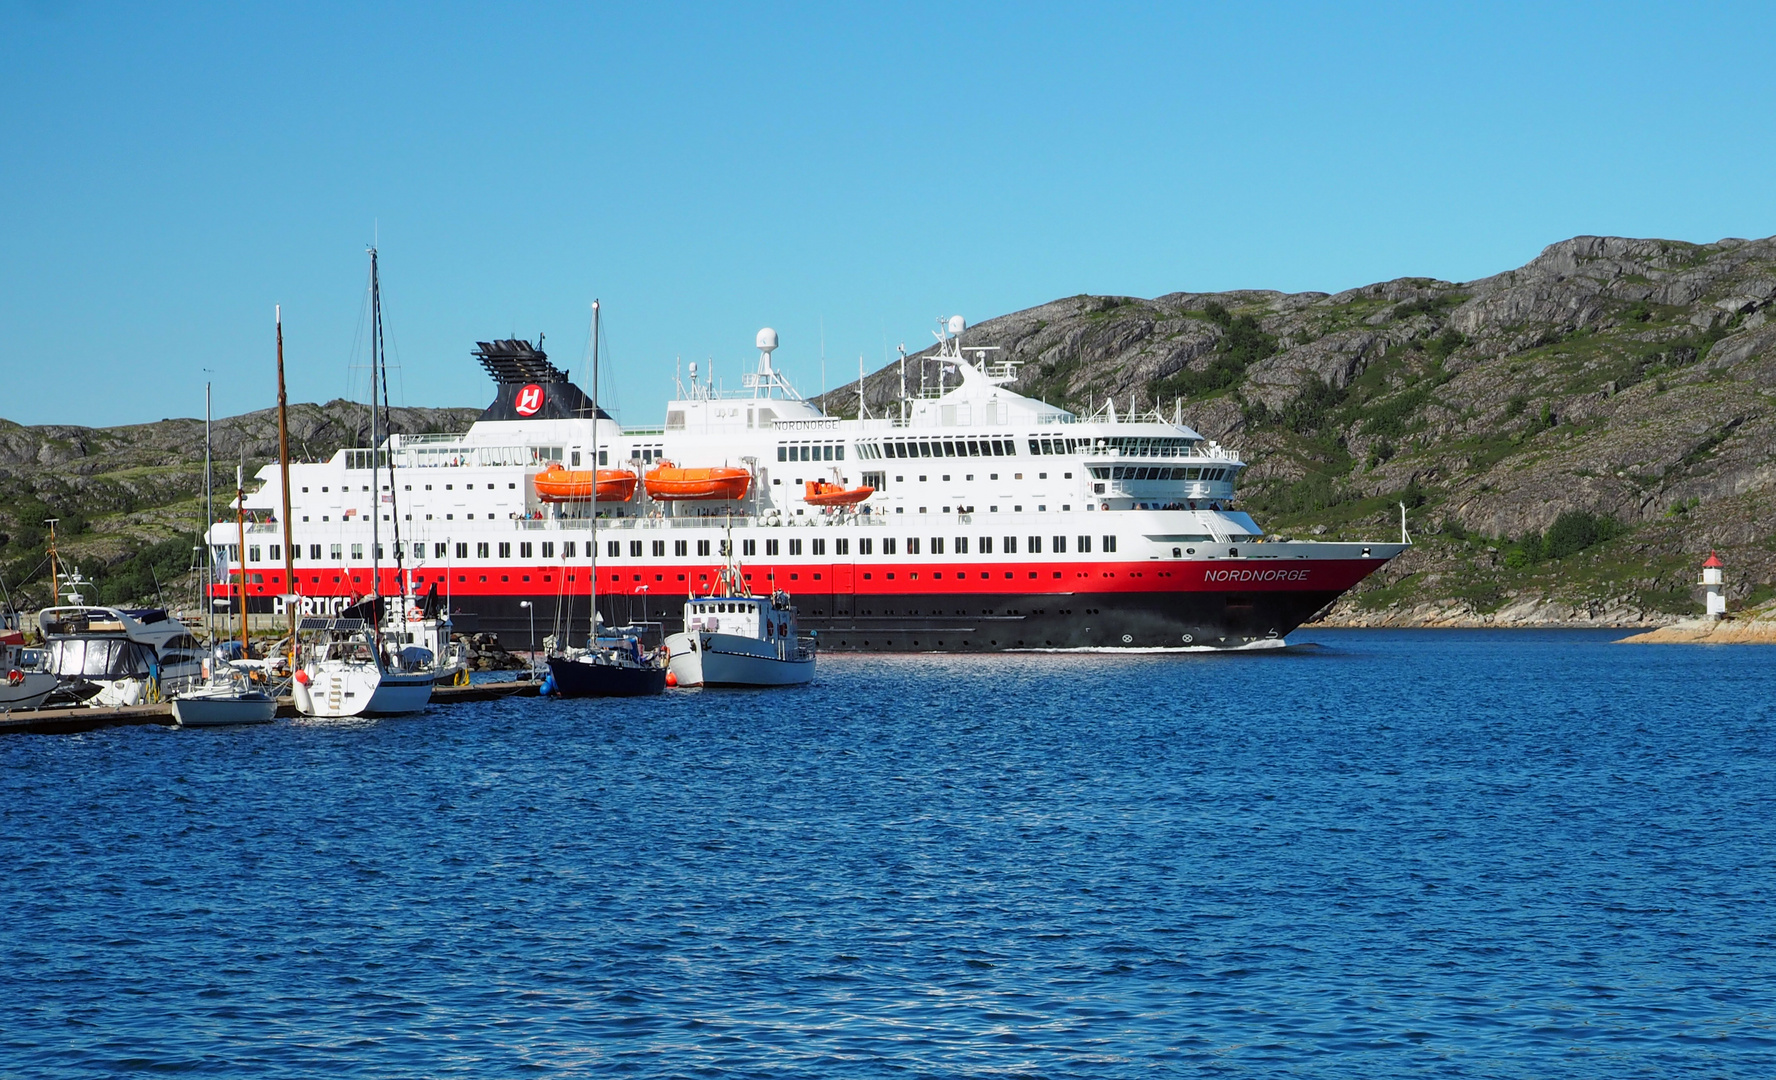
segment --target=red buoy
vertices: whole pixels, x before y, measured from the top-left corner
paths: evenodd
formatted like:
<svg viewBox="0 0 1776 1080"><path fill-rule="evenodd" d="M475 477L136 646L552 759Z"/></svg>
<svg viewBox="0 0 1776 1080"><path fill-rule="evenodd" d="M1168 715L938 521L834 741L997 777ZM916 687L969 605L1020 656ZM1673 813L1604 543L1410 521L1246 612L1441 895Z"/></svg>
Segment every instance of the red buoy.
<svg viewBox="0 0 1776 1080"><path fill-rule="evenodd" d="M665 684L668 687L676 687L678 684L675 674L669 670L666 675Z"/></svg>

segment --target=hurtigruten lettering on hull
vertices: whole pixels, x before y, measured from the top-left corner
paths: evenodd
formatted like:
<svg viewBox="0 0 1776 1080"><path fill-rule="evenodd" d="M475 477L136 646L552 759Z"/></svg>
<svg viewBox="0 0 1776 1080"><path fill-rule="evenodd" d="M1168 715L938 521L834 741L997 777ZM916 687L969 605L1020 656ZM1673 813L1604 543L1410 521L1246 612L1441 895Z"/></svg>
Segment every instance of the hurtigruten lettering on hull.
<svg viewBox="0 0 1776 1080"><path fill-rule="evenodd" d="M691 366L659 428L621 428L536 347L520 339L480 343L474 354L498 386L495 400L465 434L391 436L381 448L343 449L326 462L291 465L294 582L285 580L278 469L261 470L243 553L232 521L210 532L224 573L246 573L251 606L277 612L289 594L309 613L334 609L371 594L371 513L381 515L382 593L439 591L455 610L478 614L483 628L512 631L535 623L585 626L595 571L599 610L608 623L654 618L674 632L683 596L708 590L733 546L753 591L788 590L824 649L957 651L1044 648L1244 647L1277 641L1406 547L1405 543L1276 542L1235 504L1242 459L1171 416L1119 413L1112 401L1086 417L1013 393L1015 364L994 361L992 348L964 346L959 316L939 329L940 385L906 388L888 417L830 418L798 395L772 363L776 333L760 331L758 364L737 393L720 393ZM371 466L392 461L397 492ZM596 570L590 525L598 516Z"/></svg>

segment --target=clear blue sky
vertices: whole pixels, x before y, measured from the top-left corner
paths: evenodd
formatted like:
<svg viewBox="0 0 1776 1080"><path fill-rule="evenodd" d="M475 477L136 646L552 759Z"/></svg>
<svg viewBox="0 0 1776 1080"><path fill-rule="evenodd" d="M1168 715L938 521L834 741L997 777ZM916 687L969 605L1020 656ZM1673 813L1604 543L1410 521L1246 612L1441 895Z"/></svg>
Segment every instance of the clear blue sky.
<svg viewBox="0 0 1776 1080"><path fill-rule="evenodd" d="M821 328L834 387L901 341L922 348L937 317L958 311L974 321L1079 292L1142 295L1248 287L1330 291L1408 274L1466 280L1516 266L1565 236L1595 232L1704 241L1776 234L1776 9L1769 5L1149 5L798 6L118 5L0 0L0 415L19 422L125 423L201 413L205 367L215 371L218 416L273 404L272 305L283 303L294 401L347 395L362 308L366 246L379 232L387 316L405 404L485 405L491 389L467 355L474 339L545 332L554 358L577 368L586 349L589 300L603 298L613 371L604 397L629 424L660 421L675 359L706 361L734 387L760 325L780 330L779 360L806 393L819 391Z"/></svg>

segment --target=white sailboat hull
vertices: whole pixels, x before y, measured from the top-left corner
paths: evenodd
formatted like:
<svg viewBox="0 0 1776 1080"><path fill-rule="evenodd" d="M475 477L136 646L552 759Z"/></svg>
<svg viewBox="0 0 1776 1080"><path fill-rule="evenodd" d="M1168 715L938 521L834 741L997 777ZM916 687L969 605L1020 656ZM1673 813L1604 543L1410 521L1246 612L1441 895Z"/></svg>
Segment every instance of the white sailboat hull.
<svg viewBox="0 0 1776 1080"><path fill-rule="evenodd" d="M402 715L423 711L429 703L435 676L431 670L399 673L381 671L374 664L363 662L324 660L304 669L309 681L293 696L299 711L308 716L328 718Z"/></svg>
<svg viewBox="0 0 1776 1080"><path fill-rule="evenodd" d="M276 700L266 694L255 692L240 694L229 691L210 694L199 691L188 695L176 696L172 702L172 709L180 726L189 727L269 723L275 719L277 705Z"/></svg>
<svg viewBox="0 0 1776 1080"><path fill-rule="evenodd" d="M669 652L668 668L679 686L781 686L806 684L812 680L815 669L815 653L800 649L792 642L781 646L745 636L706 632L670 634L664 641Z"/></svg>

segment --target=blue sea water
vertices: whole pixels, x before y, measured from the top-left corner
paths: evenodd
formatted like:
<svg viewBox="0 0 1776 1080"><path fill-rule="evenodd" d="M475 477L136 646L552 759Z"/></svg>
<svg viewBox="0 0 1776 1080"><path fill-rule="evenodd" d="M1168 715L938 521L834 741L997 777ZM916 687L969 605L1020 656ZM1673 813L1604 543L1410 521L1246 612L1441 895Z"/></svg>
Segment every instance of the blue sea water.
<svg viewBox="0 0 1776 1080"><path fill-rule="evenodd" d="M173 1072L252 1077L618 1074L657 1076L1776 1076L1776 693L1776 649L1633 646L1590 632L1300 632L1321 647L1283 655L825 656L816 687L779 692L676 692L652 702L496 702L377 722L291 722L240 730L125 729L0 739L0 1075L66 1078Z"/></svg>

